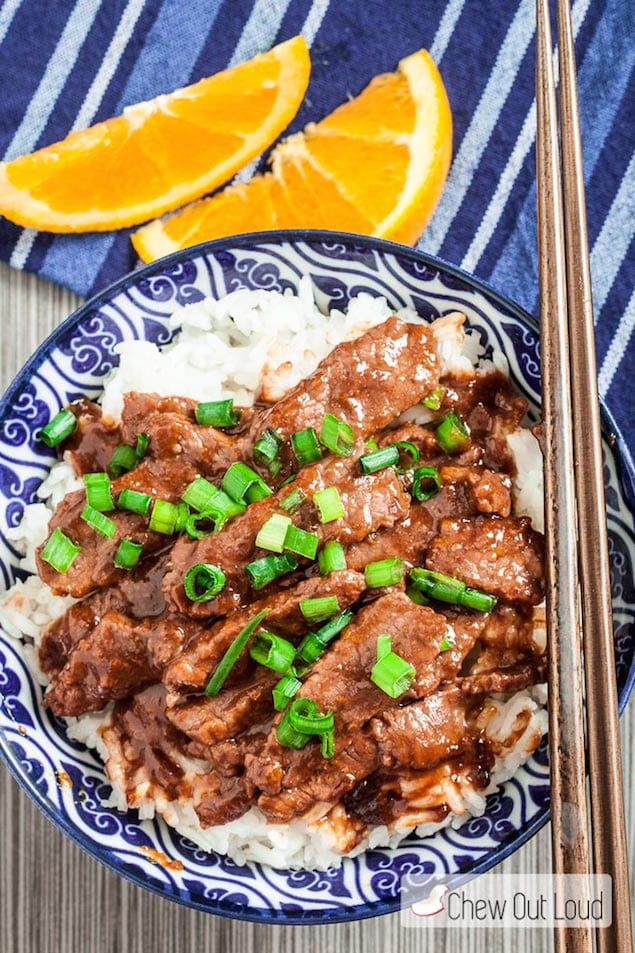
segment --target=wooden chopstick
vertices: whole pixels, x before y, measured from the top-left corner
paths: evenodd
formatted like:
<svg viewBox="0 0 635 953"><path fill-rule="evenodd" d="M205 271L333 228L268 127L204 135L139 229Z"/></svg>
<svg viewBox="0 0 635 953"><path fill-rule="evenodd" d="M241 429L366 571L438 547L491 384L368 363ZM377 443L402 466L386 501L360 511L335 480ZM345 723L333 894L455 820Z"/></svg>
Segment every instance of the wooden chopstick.
<svg viewBox="0 0 635 953"><path fill-rule="evenodd" d="M609 565L593 312L574 43L569 0L558 0L559 81L568 311L576 332L570 335L570 363L574 420L574 457L577 499L587 713L587 736L594 866L596 872L610 874L613 880L613 929L598 929L597 953L628 953L632 948L630 906L623 799Z"/></svg>
<svg viewBox="0 0 635 953"><path fill-rule="evenodd" d="M628 953L632 950L610 588L594 332L573 39L568 0L558 0L561 129L563 162L561 173L548 0L537 0L537 55L536 59L538 220L547 563L547 615L550 634L549 656L552 841L555 873L590 873L587 824L579 621L582 625L585 653L587 724L593 842L594 870L613 877L613 926L597 931L598 953ZM590 930L556 929L556 950L579 953L593 950ZM578 555L582 595L580 604L577 575Z"/></svg>

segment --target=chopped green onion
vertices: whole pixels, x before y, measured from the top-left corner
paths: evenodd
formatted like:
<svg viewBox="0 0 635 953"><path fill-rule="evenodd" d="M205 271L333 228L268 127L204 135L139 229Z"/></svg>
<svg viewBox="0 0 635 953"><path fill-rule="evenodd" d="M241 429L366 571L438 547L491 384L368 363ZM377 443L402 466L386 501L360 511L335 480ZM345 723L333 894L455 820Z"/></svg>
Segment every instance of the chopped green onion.
<svg viewBox="0 0 635 953"><path fill-rule="evenodd" d="M69 437L75 429L77 425L77 418L69 409L61 409L42 429L38 438L49 447L54 447Z"/></svg>
<svg viewBox="0 0 635 953"><path fill-rule="evenodd" d="M302 683L294 674L286 674L278 681L272 690L273 701L276 711L283 711L300 688Z"/></svg>
<svg viewBox="0 0 635 953"><path fill-rule="evenodd" d="M196 513L188 514L185 520L183 528L189 537L193 539L198 539L212 535L220 530L225 520L214 508L210 510ZM178 514L177 512L173 531L177 532L177 526Z"/></svg>
<svg viewBox="0 0 635 953"><path fill-rule="evenodd" d="M289 748L300 749L306 746L311 738L311 734L298 731L292 727L288 719L288 715L290 708L287 708L281 720L276 729L276 738L279 744ZM295 699L290 703L293 704L297 701L301 701L304 699Z"/></svg>
<svg viewBox="0 0 635 953"><path fill-rule="evenodd" d="M237 503L223 491L219 490L217 494L208 504L205 508L205 512L215 511L225 521L243 513L246 511L246 504Z"/></svg>
<svg viewBox="0 0 635 953"><path fill-rule="evenodd" d="M309 624L324 621L328 619L339 612L339 602L335 595L330 596L311 598L300 600L299 606L302 614Z"/></svg>
<svg viewBox="0 0 635 953"><path fill-rule="evenodd" d="M334 756L335 747L334 742L334 732L332 729L321 734L321 753L324 758L330 758Z"/></svg>
<svg viewBox="0 0 635 953"><path fill-rule="evenodd" d="M440 409L443 398L445 395L445 388L441 386L438 386L431 391L422 399L420 403L427 408L431 410L436 411Z"/></svg>
<svg viewBox="0 0 635 953"><path fill-rule="evenodd" d="M300 644L297 651L298 657L309 665L316 661L322 655L326 649L326 645L320 640L316 633L310 632L305 635Z"/></svg>
<svg viewBox="0 0 635 953"><path fill-rule="evenodd" d="M412 584L409 584L406 588L406 594L416 605L428 605L430 601L423 593Z"/></svg>
<svg viewBox="0 0 635 953"><path fill-rule="evenodd" d="M224 475L221 486L224 492L234 501L241 504L249 504L265 498L272 495L272 491L258 474L244 463L237 461L230 466Z"/></svg>
<svg viewBox="0 0 635 953"><path fill-rule="evenodd" d="M57 526L52 533L40 554L41 559L47 562L59 573L66 573L74 560L81 550L81 547L73 543L71 539Z"/></svg>
<svg viewBox="0 0 635 953"><path fill-rule="evenodd" d="M198 424L205 426L211 426L219 428L224 427L230 427L236 425L240 419L241 415L240 411L234 409L234 403L233 399L228 399L224 400L203 402L198 403L195 409L195 417Z"/></svg>
<svg viewBox="0 0 635 953"><path fill-rule="evenodd" d="M107 473L101 472L84 474L83 479L86 489L86 493L87 503L95 509L103 512L112 510L115 508L112 496L110 479Z"/></svg>
<svg viewBox="0 0 635 953"><path fill-rule="evenodd" d="M337 487L332 486L316 492L313 496L313 501L318 510L319 518L322 524L328 523L343 517L345 512Z"/></svg>
<svg viewBox="0 0 635 953"><path fill-rule="evenodd" d="M321 574L326 575L335 571L347 569L347 564L344 549L341 543L337 540L328 540L318 554L318 562Z"/></svg>
<svg viewBox="0 0 635 953"><path fill-rule="evenodd" d="M430 499L438 493L442 487L442 483L439 472L435 467L429 466L423 466L416 469L413 475L413 482L411 490L412 496L419 501L426 501Z"/></svg>
<svg viewBox="0 0 635 953"><path fill-rule="evenodd" d="M118 498L117 504L120 508L142 515L147 515L149 511L152 501L150 495L126 488L121 491Z"/></svg>
<svg viewBox="0 0 635 953"><path fill-rule="evenodd" d="M266 428L262 435L255 443L253 447L253 455L255 460L261 465L267 467L274 477L281 467L281 464L278 458L281 445L284 443L284 439L281 435L271 428Z"/></svg>
<svg viewBox="0 0 635 953"><path fill-rule="evenodd" d="M187 598L194 602L202 602L209 601L221 592L226 583L226 577L221 568L217 565L205 563L197 563L188 570L183 579L184 590Z"/></svg>
<svg viewBox="0 0 635 953"><path fill-rule="evenodd" d="M259 664L282 674L288 671L295 657L295 646L284 638L269 632L260 632L254 638L249 650L252 659Z"/></svg>
<svg viewBox="0 0 635 953"><path fill-rule="evenodd" d="M401 581L405 574L405 563L400 557L392 557L367 564L364 571L366 584L369 588L378 588L393 585Z"/></svg>
<svg viewBox="0 0 635 953"><path fill-rule="evenodd" d="M450 411L442 420L436 429L436 438L439 445L443 451L449 454L458 453L462 452L468 449L470 445L470 432L468 427L454 411Z"/></svg>
<svg viewBox="0 0 635 953"><path fill-rule="evenodd" d="M176 505L177 513L174 528L174 532L182 532L186 527L187 520L190 515L190 509L187 503L183 501L179 501Z"/></svg>
<svg viewBox="0 0 635 953"><path fill-rule="evenodd" d="M298 749L304 747L313 735L319 735L322 740L322 753L324 757L331 757L334 751L333 728L334 719L332 709L324 714L319 713L316 702L307 698L295 698L285 712L276 730L276 738L281 745Z"/></svg>
<svg viewBox="0 0 635 953"><path fill-rule="evenodd" d="M289 525L286 532L284 543L284 549L309 559L315 559L319 542L319 538L316 534L308 532L292 525Z"/></svg>
<svg viewBox="0 0 635 953"><path fill-rule="evenodd" d="M416 668L391 650L378 660L371 670L370 679L375 685L392 698L396 698L403 694L410 687L416 675Z"/></svg>
<svg viewBox="0 0 635 953"><path fill-rule="evenodd" d="M288 513L292 515L304 504L308 498L306 494L300 487L297 487L286 497L279 503L280 507Z"/></svg>
<svg viewBox="0 0 635 953"><path fill-rule="evenodd" d="M393 445L398 449L400 461L403 456L410 459L409 463L406 459L402 465L396 467L396 472L402 474L414 468L419 460L419 450L414 444L408 441L398 441Z"/></svg>
<svg viewBox="0 0 635 953"><path fill-rule="evenodd" d="M490 612L496 604L497 600L495 596L484 592L467 587L465 583L453 577L437 572L425 569L416 568L410 571L411 584L428 598L484 612Z"/></svg>
<svg viewBox="0 0 635 953"><path fill-rule="evenodd" d="M245 567L246 571L250 578L252 588L259 589L267 585L279 577L297 569L298 563L296 558L292 554L284 553L278 556L271 554L250 563Z"/></svg>
<svg viewBox="0 0 635 953"><path fill-rule="evenodd" d="M98 510L86 503L81 513L81 518L101 535L106 538L113 538L116 527L113 521Z"/></svg>
<svg viewBox="0 0 635 953"><path fill-rule="evenodd" d="M280 514L273 514L262 526L257 535L255 542L256 546L281 554L285 546L285 538L288 530L291 525L291 518Z"/></svg>
<svg viewBox="0 0 635 953"><path fill-rule="evenodd" d="M442 638L440 645L440 652L445 652L455 647L456 643L456 634L452 626L448 625L448 627Z"/></svg>
<svg viewBox="0 0 635 953"><path fill-rule="evenodd" d="M366 447L369 451L375 451L379 449L379 446L374 436L366 438L364 442Z"/></svg>
<svg viewBox="0 0 635 953"><path fill-rule="evenodd" d="M322 456L322 451L319 445L317 434L313 426L292 434L291 440L293 451L300 465L303 466L309 463L319 460Z"/></svg>
<svg viewBox="0 0 635 953"><path fill-rule="evenodd" d="M381 660L385 656L391 652L391 636L388 634L382 634L377 637L377 661Z"/></svg>
<svg viewBox="0 0 635 953"><path fill-rule="evenodd" d="M139 433L137 436L135 448L135 455L138 463L145 457L150 441L149 435L145 433Z"/></svg>
<svg viewBox="0 0 635 953"><path fill-rule="evenodd" d="M136 566L140 558L143 548L142 544L138 543L124 537L120 542L113 559L114 565L123 569L129 570Z"/></svg>
<svg viewBox="0 0 635 953"><path fill-rule="evenodd" d="M344 421L331 414L327 413L324 417L321 427L319 437L320 442L328 449L341 456L348 456L352 453L355 442L355 436L352 428Z"/></svg>
<svg viewBox="0 0 635 953"><path fill-rule="evenodd" d="M186 488L182 495L182 500L194 509L200 511L206 510L211 502L220 492L219 488L202 477L196 477Z"/></svg>
<svg viewBox="0 0 635 953"><path fill-rule="evenodd" d="M134 448L126 444L120 444L115 450L111 458L107 468L111 475L116 478L133 469L139 462Z"/></svg>
<svg viewBox="0 0 635 953"><path fill-rule="evenodd" d="M228 648L208 682L205 689L205 693L209 698L218 695L232 668L255 630L270 610L265 609L255 615L250 621L238 634Z"/></svg>
<svg viewBox="0 0 635 953"><path fill-rule="evenodd" d="M308 633L300 644L297 654L304 662L311 664L321 656L327 647L328 643L350 623L354 615L353 610L346 610L316 631Z"/></svg>
<svg viewBox="0 0 635 953"><path fill-rule="evenodd" d="M399 457L399 451L396 446L390 445L363 455L359 457L359 462L363 473L370 474L394 465L398 463Z"/></svg>
<svg viewBox="0 0 635 953"><path fill-rule="evenodd" d="M163 534L170 535L175 531L176 520L178 513L176 505L168 501L159 499L155 501L152 510L149 523L149 529Z"/></svg>

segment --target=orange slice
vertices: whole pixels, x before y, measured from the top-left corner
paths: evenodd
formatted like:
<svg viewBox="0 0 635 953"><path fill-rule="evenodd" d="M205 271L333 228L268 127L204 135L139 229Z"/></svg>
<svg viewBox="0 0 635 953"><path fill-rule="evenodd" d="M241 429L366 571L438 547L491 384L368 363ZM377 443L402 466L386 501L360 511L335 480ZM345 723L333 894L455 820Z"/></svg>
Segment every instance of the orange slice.
<svg viewBox="0 0 635 953"><path fill-rule="evenodd" d="M57 232L104 230L137 224L178 207L216 188L262 151L282 132L296 112L307 86L310 69L309 55L304 39L300 35L247 62L186 87L125 109L122 115L69 135L65 140L8 163L0 163L0 213L17 224Z"/></svg>
<svg viewBox="0 0 635 953"><path fill-rule="evenodd" d="M133 245L143 260L151 261L170 252L206 240L253 230L305 227L337 229L384 237L413 245L423 231L441 195L451 159L452 123L450 107L440 74L428 53L422 50L402 60L396 73L377 76L357 98L345 103L318 124L309 124L303 132L292 136L276 147L271 156L271 171L251 179L247 184L234 184L216 195L190 205L166 220L152 222L132 235Z"/></svg>

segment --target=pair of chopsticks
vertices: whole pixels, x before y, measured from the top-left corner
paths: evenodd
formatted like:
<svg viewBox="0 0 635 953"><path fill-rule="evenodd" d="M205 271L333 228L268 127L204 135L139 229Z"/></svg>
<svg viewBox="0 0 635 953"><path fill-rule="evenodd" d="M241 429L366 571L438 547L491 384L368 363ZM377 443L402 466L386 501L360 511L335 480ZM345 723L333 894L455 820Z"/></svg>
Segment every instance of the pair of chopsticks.
<svg viewBox="0 0 635 953"><path fill-rule="evenodd" d="M575 62L569 0L557 0L561 158L559 145L549 6L549 0L537 0L537 51L536 55L538 236L540 292L546 538L547 616L549 631L549 712L553 862L555 873L611 874L613 890L613 926L596 930L597 953L630 953L632 948L610 586L594 331ZM555 928L556 953L593 953L592 929ZM589 831L586 796L583 685L585 689L591 827ZM580 633L584 642L584 678L583 673ZM590 864L589 838L593 848L593 868Z"/></svg>

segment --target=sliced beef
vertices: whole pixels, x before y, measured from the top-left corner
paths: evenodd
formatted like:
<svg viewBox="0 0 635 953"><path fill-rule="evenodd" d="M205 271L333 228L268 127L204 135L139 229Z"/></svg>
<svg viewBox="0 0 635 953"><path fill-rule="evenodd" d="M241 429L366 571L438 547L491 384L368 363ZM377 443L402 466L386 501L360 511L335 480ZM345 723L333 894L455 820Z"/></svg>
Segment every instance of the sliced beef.
<svg viewBox="0 0 635 953"><path fill-rule="evenodd" d="M489 671L483 671L476 674L458 678L457 683L462 691L468 695L492 693L510 693L519 691L533 685L539 684L545 681L546 675L546 659L542 657L536 657L526 662L519 662L506 668Z"/></svg>
<svg viewBox="0 0 635 953"><path fill-rule="evenodd" d="M444 378L442 382L446 388L443 410L453 409L466 421L474 437L500 436L518 429L527 411L527 400L516 391L508 378L498 371L493 371L485 374L469 375L451 375Z"/></svg>
<svg viewBox="0 0 635 953"><path fill-rule="evenodd" d="M488 514L495 514L505 517L510 516L512 503L511 492L512 480L508 474L496 472L485 468L450 465L441 467L440 478L444 484L465 483L470 489L470 496L475 511Z"/></svg>
<svg viewBox="0 0 635 953"><path fill-rule="evenodd" d="M63 444L64 450L70 451L71 461L77 474L104 471L121 439L121 432L114 422L103 417L101 407L95 403L86 399L81 399L70 404L68 408L76 417L77 425L73 433Z"/></svg>
<svg viewBox="0 0 635 953"><path fill-rule="evenodd" d="M426 559L426 568L457 577L470 586L493 594L506 601L523 601L536 605L544 598L543 567L543 537L532 529L530 521L527 517L514 518L484 517L469 519L447 519L442 521L439 534L431 542Z"/></svg>
<svg viewBox="0 0 635 953"><path fill-rule="evenodd" d="M434 534L434 519L424 505L412 505L407 516L392 527L370 533L366 538L347 547L345 553L347 565L350 569L362 571L368 563L392 557L400 557L410 566L418 565L422 562L428 542Z"/></svg>

